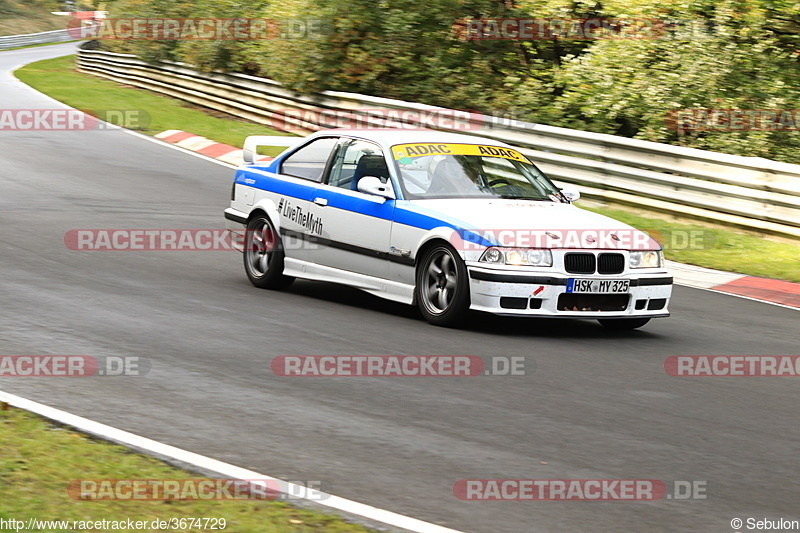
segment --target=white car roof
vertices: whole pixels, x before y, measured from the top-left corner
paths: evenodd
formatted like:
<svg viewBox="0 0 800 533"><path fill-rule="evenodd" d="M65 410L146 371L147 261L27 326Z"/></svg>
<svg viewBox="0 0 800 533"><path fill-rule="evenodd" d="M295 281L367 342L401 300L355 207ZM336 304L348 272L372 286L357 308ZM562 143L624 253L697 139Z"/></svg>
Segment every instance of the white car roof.
<svg viewBox="0 0 800 533"><path fill-rule="evenodd" d="M480 144L505 147L510 147L508 144L492 139L470 135L444 132L428 129L382 128L374 128L372 129L330 129L317 132L312 136L331 135L341 135L375 141L388 146L415 143L447 143Z"/></svg>

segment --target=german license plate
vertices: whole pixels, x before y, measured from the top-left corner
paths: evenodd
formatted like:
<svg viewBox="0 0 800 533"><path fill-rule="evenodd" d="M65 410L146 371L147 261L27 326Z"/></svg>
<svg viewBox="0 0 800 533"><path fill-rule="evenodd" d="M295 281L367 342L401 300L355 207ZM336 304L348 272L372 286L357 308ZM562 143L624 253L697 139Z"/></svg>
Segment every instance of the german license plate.
<svg viewBox="0 0 800 533"><path fill-rule="evenodd" d="M628 293L630 285L630 280L609 280L591 279L569 278L566 293L580 293L603 294Z"/></svg>

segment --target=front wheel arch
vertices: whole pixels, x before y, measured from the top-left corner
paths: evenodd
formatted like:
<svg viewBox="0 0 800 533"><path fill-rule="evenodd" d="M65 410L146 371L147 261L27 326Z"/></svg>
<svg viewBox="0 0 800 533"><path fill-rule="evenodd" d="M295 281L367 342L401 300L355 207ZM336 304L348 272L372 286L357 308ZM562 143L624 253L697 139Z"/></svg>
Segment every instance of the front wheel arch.
<svg viewBox="0 0 800 533"><path fill-rule="evenodd" d="M463 319L470 307L469 277L465 262L454 248L448 242L435 240L424 245L418 253L415 268L415 282L414 299L424 318L431 324L442 326L454 326Z"/></svg>
<svg viewBox="0 0 800 533"><path fill-rule="evenodd" d="M420 263L430 249L438 245L446 245L450 242L440 237L434 237L422 243L417 251L414 262L415 276L414 280L416 285L416 272L420 265ZM418 297L417 292L415 289L413 295L412 305L418 305Z"/></svg>

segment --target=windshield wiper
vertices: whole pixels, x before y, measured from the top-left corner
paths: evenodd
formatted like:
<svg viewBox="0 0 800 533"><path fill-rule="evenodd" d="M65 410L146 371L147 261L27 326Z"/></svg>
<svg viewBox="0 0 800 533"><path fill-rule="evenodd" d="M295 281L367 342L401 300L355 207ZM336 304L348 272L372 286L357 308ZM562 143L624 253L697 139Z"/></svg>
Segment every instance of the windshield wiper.
<svg viewBox="0 0 800 533"><path fill-rule="evenodd" d="M543 197L520 196L505 195L501 195L500 198L504 199L521 200L527 200L540 201L549 200L549 198Z"/></svg>

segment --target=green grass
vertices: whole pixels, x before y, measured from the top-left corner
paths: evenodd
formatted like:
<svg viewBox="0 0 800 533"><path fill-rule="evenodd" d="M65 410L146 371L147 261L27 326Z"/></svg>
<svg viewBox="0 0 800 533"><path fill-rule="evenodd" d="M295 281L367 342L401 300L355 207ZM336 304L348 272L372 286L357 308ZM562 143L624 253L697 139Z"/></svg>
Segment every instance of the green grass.
<svg viewBox="0 0 800 533"><path fill-rule="evenodd" d="M663 245L666 258L676 261L725 271L736 272L756 276L800 282L800 245L774 241L740 231L710 227L701 223L667 221L661 218L650 217L617 208L580 206L586 209L609 216L649 233Z"/></svg>
<svg viewBox="0 0 800 533"><path fill-rule="evenodd" d="M266 127L239 120L226 115L212 116L208 110L199 110L172 98L125 86L74 70L74 56L33 63L16 71L17 77L37 89L78 109L118 109L143 110L151 119L150 124L139 129L144 133L152 134L171 129L179 129L235 146L241 146L247 135L283 135ZM800 282L800 245L773 241L738 230L714 228L701 223L668 221L657 215L651 216L619 208L595 207L589 209L615 218L640 229L661 235L667 258L677 261L716 269L752 275ZM274 156L283 149L267 147L263 153Z"/></svg>
<svg viewBox="0 0 800 533"><path fill-rule="evenodd" d="M227 522L226 533L367 533L371 531L359 525L351 524L340 518L297 508L282 502L268 501L87 501L74 499L68 495L67 486L70 481L84 479L196 479L202 477L172 467L153 458L133 452L124 447L96 440L22 410L9 408L0 412L0 518L23 520L30 518L45 520L146 520L178 518L224 518ZM182 531L202 531L198 529L186 529Z"/></svg>
<svg viewBox="0 0 800 533"><path fill-rule="evenodd" d="M27 34L55 30L66 29L69 18L65 16L52 15L51 11L58 11L58 3L45 0L0 0L0 36Z"/></svg>
<svg viewBox="0 0 800 533"><path fill-rule="evenodd" d="M240 148L248 135L287 135L267 127L237 119L231 116L200 109L173 98L128 86L123 86L113 81L75 71L75 56L66 56L30 64L15 71L15 75L23 82L48 95L75 108L83 110L102 119L106 118L104 110L129 110L138 112L139 123L121 124L114 120L110 121L150 135L173 129L185 131ZM269 148L263 153L276 156L283 148Z"/></svg>

